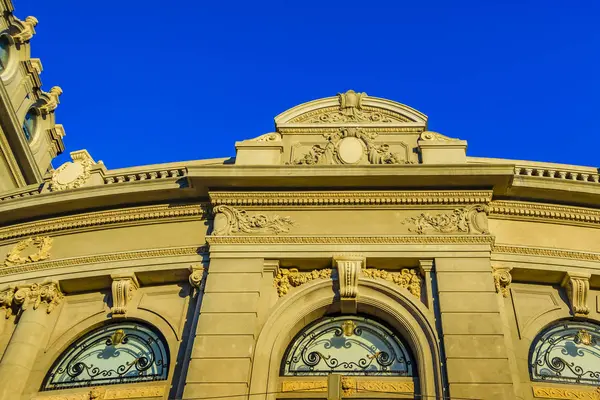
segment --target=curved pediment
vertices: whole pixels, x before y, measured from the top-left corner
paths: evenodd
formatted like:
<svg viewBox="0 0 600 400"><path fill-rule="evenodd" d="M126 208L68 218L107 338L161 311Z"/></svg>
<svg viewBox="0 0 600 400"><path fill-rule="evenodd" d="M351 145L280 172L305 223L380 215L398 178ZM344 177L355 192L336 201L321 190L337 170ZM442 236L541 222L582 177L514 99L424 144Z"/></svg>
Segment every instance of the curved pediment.
<svg viewBox="0 0 600 400"><path fill-rule="evenodd" d="M305 103L292 108L275 117L275 122L277 129L284 128L302 127L318 125L339 126L379 125L388 126L405 126L426 127L427 121L427 116L408 106L390 100L369 96L365 93L358 93L350 90L345 93L341 93L334 97L323 98Z"/></svg>

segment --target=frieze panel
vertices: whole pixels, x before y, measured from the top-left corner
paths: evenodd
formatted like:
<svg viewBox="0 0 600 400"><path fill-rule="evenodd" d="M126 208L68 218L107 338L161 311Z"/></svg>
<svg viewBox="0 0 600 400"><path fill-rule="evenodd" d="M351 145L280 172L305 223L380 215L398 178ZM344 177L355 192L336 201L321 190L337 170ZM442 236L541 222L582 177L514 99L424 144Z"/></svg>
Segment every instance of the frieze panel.
<svg viewBox="0 0 600 400"><path fill-rule="evenodd" d="M214 220L213 236L226 236L243 233L248 234L254 234L258 233L269 234L274 234L285 233L289 231L290 227L294 225L294 221L289 217L281 217L277 215L270 217L263 214L249 215L244 211L228 206L221 205L212 208L215 215Z"/></svg>
<svg viewBox="0 0 600 400"><path fill-rule="evenodd" d="M489 234L487 219L487 206L483 205L475 205L467 207L454 209L452 212L439 213L434 215L427 213L423 213L416 217L407 218L403 223L410 225L409 230L418 234L437 233L441 233L446 234L450 233L467 234Z"/></svg>

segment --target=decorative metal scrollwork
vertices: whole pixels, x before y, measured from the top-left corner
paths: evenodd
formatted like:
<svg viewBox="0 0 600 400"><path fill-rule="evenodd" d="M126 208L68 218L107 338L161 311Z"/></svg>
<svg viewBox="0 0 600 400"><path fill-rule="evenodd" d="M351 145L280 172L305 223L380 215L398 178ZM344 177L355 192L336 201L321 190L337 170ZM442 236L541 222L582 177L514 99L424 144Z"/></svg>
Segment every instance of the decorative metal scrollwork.
<svg viewBox="0 0 600 400"><path fill-rule="evenodd" d="M564 321L551 327L542 333L534 343L530 355L530 371L532 380L581 384L600 385L600 326L589 322L569 321Z"/></svg>
<svg viewBox="0 0 600 400"><path fill-rule="evenodd" d="M147 381L166 380L169 366L169 357L166 343L162 336L153 329L141 324L130 322L104 326L89 333L69 347L57 360L45 379L42 390L48 390Z"/></svg>
<svg viewBox="0 0 600 400"><path fill-rule="evenodd" d="M287 350L281 369L281 375L288 376L325 375L332 373L342 373L346 375L412 376L414 372L413 367L413 361L407 347L398 336L378 322L360 316L338 316L323 318L304 329L294 340Z"/></svg>

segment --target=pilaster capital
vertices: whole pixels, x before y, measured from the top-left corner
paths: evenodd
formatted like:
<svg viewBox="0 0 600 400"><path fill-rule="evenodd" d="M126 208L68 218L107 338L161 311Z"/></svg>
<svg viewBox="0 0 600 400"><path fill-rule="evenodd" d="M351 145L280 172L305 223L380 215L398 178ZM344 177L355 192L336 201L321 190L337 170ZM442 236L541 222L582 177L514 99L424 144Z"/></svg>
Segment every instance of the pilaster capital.
<svg viewBox="0 0 600 400"><path fill-rule="evenodd" d="M570 304L572 312L576 316L587 316L589 313L589 308L587 304L587 300L589 289L589 280L592 274L572 271L567 271L562 281L561 286L565 288Z"/></svg>
<svg viewBox="0 0 600 400"><path fill-rule="evenodd" d="M422 275L425 276L433 270L434 266L434 261L431 259L421 259L423 260L419 260L419 269Z"/></svg>
<svg viewBox="0 0 600 400"><path fill-rule="evenodd" d="M17 285L12 299L13 305L19 307L24 311L30 308L30 305L33 310L37 310L42 304L46 304L46 312L51 313L60 303L64 296L60 288L58 281L53 281L51 280L40 283L23 284Z"/></svg>
<svg viewBox="0 0 600 400"><path fill-rule="evenodd" d="M124 274L115 274L111 275L112 281L112 296L113 306L111 309L112 317L124 316L126 314L128 303L133 297L134 292L139 288L139 283L134 273L128 273Z"/></svg>
<svg viewBox="0 0 600 400"><path fill-rule="evenodd" d="M492 267L493 273L493 277L496 290L497 293L502 294L503 297L508 297L510 290L510 285L512 281L512 276L510 272L512 269L512 267L507 267L502 266L502 267Z"/></svg>
<svg viewBox="0 0 600 400"><path fill-rule="evenodd" d="M190 274L188 279L191 287L193 288L193 297L195 297L199 291L201 285L203 281L205 269L202 265L193 265L189 267Z"/></svg>

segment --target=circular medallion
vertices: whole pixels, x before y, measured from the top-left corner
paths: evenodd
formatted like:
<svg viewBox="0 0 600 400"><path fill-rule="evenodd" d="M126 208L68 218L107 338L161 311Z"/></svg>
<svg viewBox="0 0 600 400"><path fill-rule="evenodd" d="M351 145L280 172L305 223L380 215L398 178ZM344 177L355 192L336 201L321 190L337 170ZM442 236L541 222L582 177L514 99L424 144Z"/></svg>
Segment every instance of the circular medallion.
<svg viewBox="0 0 600 400"><path fill-rule="evenodd" d="M62 170L57 174L56 178L56 182L62 185L66 185L76 180L85 173L83 165L79 163L75 163L71 162L66 164Z"/></svg>
<svg viewBox="0 0 600 400"><path fill-rule="evenodd" d="M361 140L355 137L346 137L339 142L338 149L338 154L341 161L347 164L355 164L359 162L363 156L364 152L364 148L363 144Z"/></svg>

